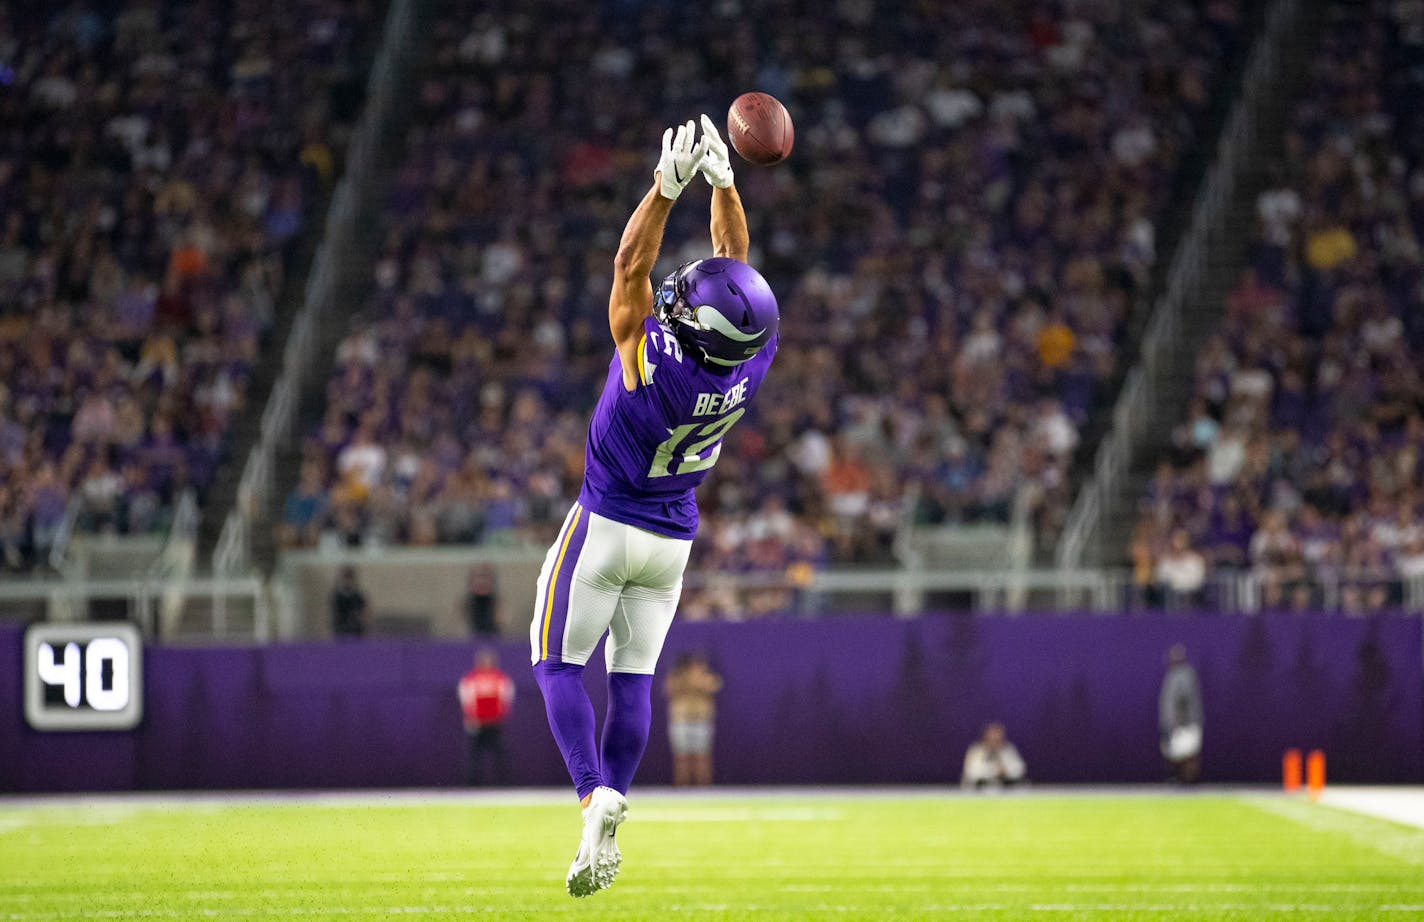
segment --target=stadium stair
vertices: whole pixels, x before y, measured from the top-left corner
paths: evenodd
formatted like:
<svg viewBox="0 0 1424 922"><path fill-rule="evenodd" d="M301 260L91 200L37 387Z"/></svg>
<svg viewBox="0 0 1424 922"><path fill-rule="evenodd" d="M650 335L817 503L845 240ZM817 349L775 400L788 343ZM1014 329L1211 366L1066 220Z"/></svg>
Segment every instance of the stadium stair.
<svg viewBox="0 0 1424 922"><path fill-rule="evenodd" d="M334 369L336 346L349 329L352 315L363 308L371 283L371 268L376 259L381 242L380 209L394 172L404 152L404 141L413 107L397 107L381 129L375 155L375 180L359 190L352 245L344 249L337 264L335 291L330 303L335 307L321 312L298 401L296 435L278 450L274 471L273 490L266 508L259 510L250 536L252 561L258 571L272 573L277 553L274 532L285 499L299 481L303 441L318 425L326 409L326 390ZM427 0L412 0L415 23L427 23L435 5ZM409 83L416 68L398 67L393 69L395 83ZM402 87L394 87L393 96L402 97ZM416 25L415 34L422 34L422 25Z"/></svg>
<svg viewBox="0 0 1424 922"><path fill-rule="evenodd" d="M1219 82L1199 134L1191 150L1185 155L1169 201L1157 225L1157 260L1143 289L1137 295L1138 304L1120 343L1120 355L1131 356L1139 354L1153 305L1166 289L1172 255L1182 241L1189 225L1195 199L1211 165L1211 157L1240 90L1248 55L1264 29L1267 5L1261 4L1244 13L1247 18L1239 46L1234 49L1224 64L1226 72ZM1081 484L1092 476L1094 460L1101 442L1110 429L1113 405L1132 367L1131 362L1122 362L1110 379L1103 384L1089 417L1082 427L1070 475L1073 484ZM1054 542L1051 536L1040 536L1041 543L1035 549L1038 564L1049 566L1053 563Z"/></svg>
<svg viewBox="0 0 1424 922"><path fill-rule="evenodd" d="M1115 495L1108 496L1100 528L1086 550L1085 562L1091 565L1127 565L1127 551L1136 520L1133 513L1157 463L1171 446L1172 430L1185 418L1195 386L1195 365L1198 352L1223 320L1226 298L1244 264L1255 227L1255 202L1270 180L1271 166L1283 157L1285 135L1293 104L1309 78L1311 60L1330 6L1306 1L1301 4L1299 24L1281 48L1281 71L1271 96L1286 103L1267 107L1259 116L1260 136L1267 139L1245 165L1227 209L1224 234L1210 252L1199 297L1184 307L1177 348L1160 367L1160 377L1141 440L1133 447L1132 462Z"/></svg>
<svg viewBox="0 0 1424 922"><path fill-rule="evenodd" d="M304 281L311 267L321 236L323 225L321 218L329 205L331 189L325 189L319 199L308 209L300 241L285 270L286 282L274 310L274 324L269 339L260 352L244 407L231 424L225 452L200 510L199 543L199 559L209 560L228 511L235 502L244 460L259 434L261 417L281 368L281 344L286 338L296 315L302 305L305 291Z"/></svg>
<svg viewBox="0 0 1424 922"><path fill-rule="evenodd" d="M324 219L331 204L337 176L323 186L305 213L303 228L296 247L284 267L285 283L274 307L273 328L259 355L243 408L231 423L223 456L212 483L199 507L198 560L210 560L227 515L235 503L245 461L251 448L259 436L261 419L282 366L282 347L304 302L307 278L312 268L326 224ZM353 123L364 101L366 83L379 42L374 40L363 52L364 59L346 84L333 93L332 105Z"/></svg>

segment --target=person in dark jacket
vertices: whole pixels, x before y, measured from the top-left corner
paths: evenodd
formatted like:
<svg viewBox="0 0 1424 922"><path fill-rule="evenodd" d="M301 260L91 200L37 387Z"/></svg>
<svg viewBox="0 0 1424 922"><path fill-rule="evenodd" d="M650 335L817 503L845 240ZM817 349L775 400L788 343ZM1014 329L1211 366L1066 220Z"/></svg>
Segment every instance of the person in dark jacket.
<svg viewBox="0 0 1424 922"><path fill-rule="evenodd" d="M364 634L369 616L369 610L366 598L357 581L354 567L344 567L330 598L333 634L338 638L359 638Z"/></svg>

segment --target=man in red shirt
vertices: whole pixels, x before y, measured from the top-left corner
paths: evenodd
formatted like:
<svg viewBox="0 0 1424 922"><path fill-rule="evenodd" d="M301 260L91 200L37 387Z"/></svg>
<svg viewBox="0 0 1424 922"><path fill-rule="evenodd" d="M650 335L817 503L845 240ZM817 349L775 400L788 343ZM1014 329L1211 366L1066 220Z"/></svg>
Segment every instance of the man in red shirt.
<svg viewBox="0 0 1424 922"><path fill-rule="evenodd" d="M499 668L497 656L491 648L477 651L473 668L460 679L458 689L469 746L466 770L466 782L475 787L484 781L484 764L487 757L492 757L495 764L495 781L501 784L508 782L508 762L502 734L502 724L509 714L514 700L514 686L510 677Z"/></svg>

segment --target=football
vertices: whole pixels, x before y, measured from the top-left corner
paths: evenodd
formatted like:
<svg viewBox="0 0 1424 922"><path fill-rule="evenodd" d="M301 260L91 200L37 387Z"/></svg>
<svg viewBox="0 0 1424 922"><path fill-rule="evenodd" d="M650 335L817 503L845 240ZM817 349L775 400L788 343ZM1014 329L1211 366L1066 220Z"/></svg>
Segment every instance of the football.
<svg viewBox="0 0 1424 922"><path fill-rule="evenodd" d="M728 132L732 145L741 157L751 163L764 166L777 163L789 156L794 143L794 127L789 113L781 102L769 94L758 92L741 94L732 104L728 113Z"/></svg>

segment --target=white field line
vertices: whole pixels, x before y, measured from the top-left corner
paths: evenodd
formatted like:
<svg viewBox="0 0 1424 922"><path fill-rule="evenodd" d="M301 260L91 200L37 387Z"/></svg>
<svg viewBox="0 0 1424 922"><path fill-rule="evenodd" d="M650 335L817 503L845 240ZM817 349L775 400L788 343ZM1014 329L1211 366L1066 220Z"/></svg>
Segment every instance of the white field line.
<svg viewBox="0 0 1424 922"><path fill-rule="evenodd" d="M823 903L799 905L716 903L696 902L655 907L656 911L674 913L732 912L753 913L836 913L868 918L901 912L968 914L1011 911L1017 914L1051 915L1093 912L1180 915L1185 913L1260 912L1318 914L1365 911L1380 914L1424 914L1424 904L1383 904L1371 907L1313 902L1228 903L1163 902L1065 902L1022 904L995 902L935 903L890 909L883 904L837 904ZM278 917L332 917L379 914L386 915L508 914L509 907L472 904L429 904L421 905L322 906L277 908L191 907L179 909L85 910L81 918L96 919ZM0 917L11 922L80 918L71 913L55 911L9 912ZM585 904L569 902L553 906L540 906L539 914L587 912Z"/></svg>
<svg viewBox="0 0 1424 922"><path fill-rule="evenodd" d="M214 792L123 792L71 795L0 795L0 813L26 807L84 807L125 804L149 808L246 805L385 806L398 807L461 804L519 807L568 805L575 801L571 788L454 789L366 789L329 791L259 790ZM1269 786L1199 786L1188 789L1151 785L1094 786L1090 785L1025 787L993 794L961 790L957 785L911 785L895 787L811 786L672 788L635 786L629 797L632 802L679 802L787 800L978 800L994 797L1002 799L1065 798L1178 797L1262 794L1275 790Z"/></svg>
<svg viewBox="0 0 1424 922"><path fill-rule="evenodd" d="M1327 787L1319 800L1322 804L1424 829L1424 787Z"/></svg>
<svg viewBox="0 0 1424 922"><path fill-rule="evenodd" d="M153 813L191 812L211 813L243 807L246 802L235 802L225 806L204 801L199 803L108 802L25 807L0 814L0 836L26 828L48 827L52 828L120 825L144 814ZM754 822L799 823L840 821L845 817L842 809L790 806L780 807L764 802L749 806L736 807L719 802L715 805L700 806L672 801L654 801L646 806L634 806L631 817L640 823L707 823L720 824ZM356 804L352 802L322 801L312 805L324 807L395 807L393 803ZM571 800L558 803L574 808Z"/></svg>
<svg viewBox="0 0 1424 922"><path fill-rule="evenodd" d="M1129 892L1163 902L1163 897L1247 894L1257 895L1282 890L1292 897L1337 894L1361 895L1375 893L1398 894L1402 887L1395 884L1283 884L1069 885L1061 888L1064 892L1084 895ZM374 883L370 887L302 884L280 887L269 886L235 889L165 890L165 898L175 901L220 902L239 900L280 900L305 895L349 897L380 886ZM529 885L482 885L459 887L425 887L418 891L422 898L481 897L530 894ZM5 899L14 903L81 901L93 902L94 894L66 893L45 886L32 892L6 891ZM947 889L942 885L856 885L857 892L892 895L939 892ZM1042 892L1042 885L1012 884L973 885L974 892L1004 895ZM806 884L769 888L784 894L838 893L846 888L840 885ZM694 884L678 885L636 884L638 894L682 894L693 888ZM419 877L401 881L408 884ZM1406 889L1423 890L1422 886Z"/></svg>
<svg viewBox="0 0 1424 922"><path fill-rule="evenodd" d="M479 807L569 807L577 802L568 788L414 788L406 789L358 789L354 791L207 791L173 792L123 791L110 794L0 795L0 822L33 809L64 808L90 812L72 825L104 825L146 809L180 809L184 811L214 811L235 807L274 807L391 808L468 806ZM690 807L687 813L702 812L702 804L733 801L738 809L770 801L780 801L778 809L786 809L786 802L812 798L821 801L861 801L881 799L984 799L984 793L937 785L907 785L903 787L811 787L635 788L629 798L641 818L649 814L640 805L653 804L671 808ZM1130 785L1097 787L1078 785L1074 787L1019 788L990 796L1001 798L1208 797L1247 792L1263 792L1263 788L1222 787L1164 788L1159 785ZM57 825L54 819L46 818L46 825Z"/></svg>
<svg viewBox="0 0 1424 922"><path fill-rule="evenodd" d="M1413 865L1424 867L1424 831L1341 810L1326 808L1308 801L1281 797L1243 798L1243 802L1315 831L1344 836L1360 846Z"/></svg>
<svg viewBox="0 0 1424 922"><path fill-rule="evenodd" d="M836 809L784 807L729 807L681 808L670 805L643 808L631 807L628 818L639 823L723 823L746 822L803 822L838 821L844 817L844 811Z"/></svg>

